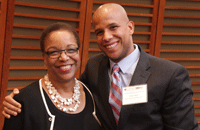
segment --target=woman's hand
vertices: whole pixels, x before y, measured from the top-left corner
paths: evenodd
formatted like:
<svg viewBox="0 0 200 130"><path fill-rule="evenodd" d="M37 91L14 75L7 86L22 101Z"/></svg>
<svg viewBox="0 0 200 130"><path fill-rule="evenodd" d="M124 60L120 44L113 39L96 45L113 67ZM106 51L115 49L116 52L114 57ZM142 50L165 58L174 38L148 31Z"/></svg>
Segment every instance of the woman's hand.
<svg viewBox="0 0 200 130"><path fill-rule="evenodd" d="M3 102L3 109L2 113L5 117L9 119L11 115L15 116L19 113L21 112L21 104L17 102L13 99L14 95L15 95L19 94L19 90L15 88L11 94L5 97L5 100Z"/></svg>

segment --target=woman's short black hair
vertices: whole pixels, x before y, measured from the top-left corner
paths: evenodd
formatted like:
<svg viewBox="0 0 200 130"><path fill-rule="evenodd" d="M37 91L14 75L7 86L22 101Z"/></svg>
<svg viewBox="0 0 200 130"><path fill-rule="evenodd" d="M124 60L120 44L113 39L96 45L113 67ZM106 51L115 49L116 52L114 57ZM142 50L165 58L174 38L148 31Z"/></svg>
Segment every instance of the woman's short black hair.
<svg viewBox="0 0 200 130"><path fill-rule="evenodd" d="M70 25L65 23L59 22L57 23L55 23L47 27L43 32L40 38L40 47L43 54L45 50L44 48L45 44L45 41L47 37L48 37L50 33L56 31L61 30L65 30L72 33L74 36L76 40L76 42L78 46L79 49L80 47L80 43L79 36L75 29Z"/></svg>

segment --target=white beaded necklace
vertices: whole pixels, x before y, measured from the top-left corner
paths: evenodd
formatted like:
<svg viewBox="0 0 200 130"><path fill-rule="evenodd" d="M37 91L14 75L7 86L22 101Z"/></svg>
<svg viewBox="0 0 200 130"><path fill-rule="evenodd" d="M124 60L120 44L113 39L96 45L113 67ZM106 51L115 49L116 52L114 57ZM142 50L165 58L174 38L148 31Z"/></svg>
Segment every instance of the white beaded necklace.
<svg viewBox="0 0 200 130"><path fill-rule="evenodd" d="M52 100L55 104L57 104L56 106L61 110L64 112L69 112L67 111L75 112L79 106L80 102L79 100L80 96L80 87L77 79L75 77L75 83L73 96L71 98L65 99L67 98L62 98L60 94L59 94L55 88L54 86L53 88L51 81L49 81L48 74L44 76L44 82L47 88L48 92L49 93ZM68 106L72 104L73 104L76 103L74 107L75 108L66 108L63 106Z"/></svg>

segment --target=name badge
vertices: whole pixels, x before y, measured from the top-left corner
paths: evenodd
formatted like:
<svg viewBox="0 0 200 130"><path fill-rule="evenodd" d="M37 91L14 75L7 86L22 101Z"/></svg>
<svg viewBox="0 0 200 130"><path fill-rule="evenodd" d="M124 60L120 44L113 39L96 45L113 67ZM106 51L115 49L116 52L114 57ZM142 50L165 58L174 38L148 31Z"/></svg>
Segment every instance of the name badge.
<svg viewBox="0 0 200 130"><path fill-rule="evenodd" d="M146 103L148 100L147 85L148 84L144 84L140 85L137 85L133 86L123 87L122 98L122 105L137 104L142 103Z"/></svg>

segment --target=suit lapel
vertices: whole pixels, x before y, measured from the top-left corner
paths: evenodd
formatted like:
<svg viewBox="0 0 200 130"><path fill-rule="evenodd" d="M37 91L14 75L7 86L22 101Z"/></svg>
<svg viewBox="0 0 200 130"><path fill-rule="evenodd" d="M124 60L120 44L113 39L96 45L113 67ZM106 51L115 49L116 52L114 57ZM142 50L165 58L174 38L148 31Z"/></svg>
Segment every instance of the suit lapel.
<svg viewBox="0 0 200 130"><path fill-rule="evenodd" d="M116 129L116 125L112 110L108 101L109 97L109 87L107 86L110 86L110 82L108 73L109 63L109 59L106 57L104 57L101 62L99 67L98 74L98 88L99 94L101 98L99 100L103 101L98 105L102 105L101 104L103 105L98 107L103 109L99 109L101 110L101 115L103 115L104 120L113 127L112 128L112 129Z"/></svg>
<svg viewBox="0 0 200 130"><path fill-rule="evenodd" d="M147 52L143 52L145 51L138 45L139 49L141 53L140 54L140 58L139 60L136 68L134 74L130 83L130 85L136 85L146 83L148 79L151 74L148 70L149 70L150 66L150 62L148 57L146 53Z"/></svg>
<svg viewBox="0 0 200 130"><path fill-rule="evenodd" d="M130 85L130 86L142 84L148 83L147 82L151 74L151 72L149 72L150 64L148 56L148 54L146 54L142 48L138 45L140 52L140 58L138 62L137 66L131 80ZM128 105L126 106L122 106L120 116L119 122L118 129L123 129L123 127L126 123L129 116L132 110L131 110L133 106L134 105Z"/></svg>

